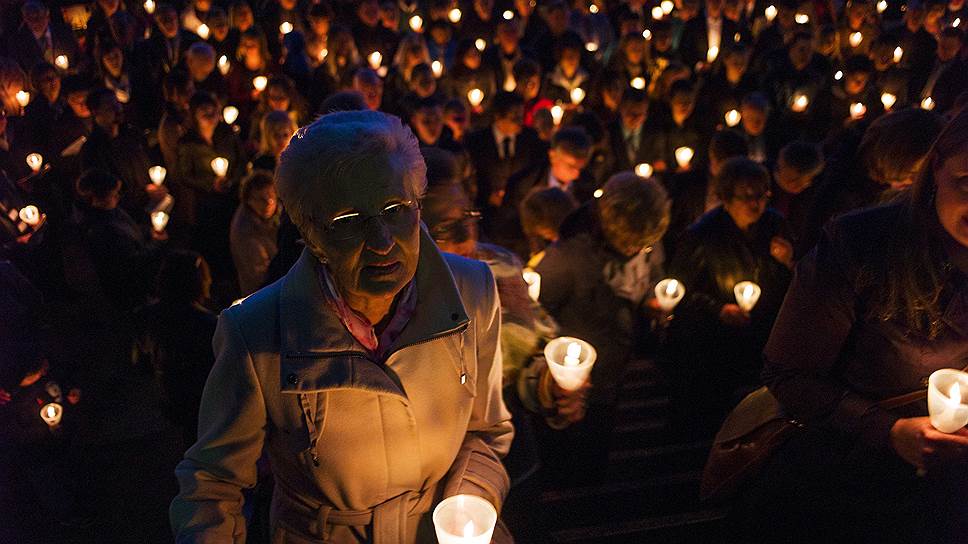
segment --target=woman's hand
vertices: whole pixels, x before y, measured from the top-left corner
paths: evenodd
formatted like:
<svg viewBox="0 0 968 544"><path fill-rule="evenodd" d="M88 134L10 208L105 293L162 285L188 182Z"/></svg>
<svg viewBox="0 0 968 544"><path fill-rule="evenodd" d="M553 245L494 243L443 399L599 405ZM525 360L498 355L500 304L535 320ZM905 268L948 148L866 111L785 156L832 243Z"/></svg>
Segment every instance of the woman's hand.
<svg viewBox="0 0 968 544"><path fill-rule="evenodd" d="M721 309L719 317L721 322L729 326L736 327L744 327L749 325L751 321L749 313L742 309L736 304L725 304Z"/></svg>
<svg viewBox="0 0 968 544"><path fill-rule="evenodd" d="M558 417L566 421L570 424L576 423L584 418L586 409L586 396L591 385L588 381L575 391L569 391L562 388L556 383L553 384L552 390Z"/></svg>
<svg viewBox="0 0 968 544"><path fill-rule="evenodd" d="M228 191L230 182L229 178L225 176L219 176L221 177L216 177L213 183L213 190L220 193L224 193Z"/></svg>
<svg viewBox="0 0 968 544"><path fill-rule="evenodd" d="M901 418L892 427L890 433L891 444L896 453L907 462L919 469L930 470L956 463L968 463L968 429L963 428L954 433L949 434L938 431L931 425L929 417Z"/></svg>

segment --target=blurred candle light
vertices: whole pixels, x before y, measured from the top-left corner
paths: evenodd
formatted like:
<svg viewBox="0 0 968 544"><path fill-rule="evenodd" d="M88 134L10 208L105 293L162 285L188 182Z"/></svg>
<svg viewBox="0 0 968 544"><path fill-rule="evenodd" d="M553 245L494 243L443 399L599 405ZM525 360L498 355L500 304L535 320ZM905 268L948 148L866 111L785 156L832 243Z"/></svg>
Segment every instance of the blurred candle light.
<svg viewBox="0 0 968 544"><path fill-rule="evenodd" d="M960 26L961 22L960 16L959 18L957 18L953 21L952 26L956 28Z"/></svg>
<svg viewBox="0 0 968 544"><path fill-rule="evenodd" d="M737 126L740 122L742 117L740 112L735 109L731 109L724 114L724 119L727 126L731 128Z"/></svg>
<svg viewBox="0 0 968 544"><path fill-rule="evenodd" d="M657 283L654 290L655 295L661 309L665 312L671 312L681 300L685 293L685 288L683 284L674 278L667 278Z"/></svg>
<svg viewBox="0 0 968 544"><path fill-rule="evenodd" d="M202 23L196 30L197 35L203 39L203 40L207 40L209 36L211 31L207 24Z"/></svg>
<svg viewBox="0 0 968 544"><path fill-rule="evenodd" d="M231 64L226 54L219 57L217 65L219 71L223 76L227 75L231 68Z"/></svg>
<svg viewBox="0 0 968 544"><path fill-rule="evenodd" d="M539 299L541 283L541 277L539 273L529 268L525 268L523 271L523 278L528 287L528 293L530 298L534 301L538 301Z"/></svg>
<svg viewBox="0 0 968 544"><path fill-rule="evenodd" d="M679 167L684 169L689 167L691 161L694 155L694 150L689 147L684 146L676 149L674 153L677 163Z"/></svg>
<svg viewBox="0 0 968 544"><path fill-rule="evenodd" d="M432 517L438 544L490 544L497 518L497 512L493 505L484 498L474 495L456 495L445 499L439 503L433 512Z"/></svg>
<svg viewBox="0 0 968 544"><path fill-rule="evenodd" d="M40 154L35 152L27 155L26 158L26 163L34 173L39 172L43 163L43 156Z"/></svg>
<svg viewBox="0 0 968 544"><path fill-rule="evenodd" d="M559 105L555 105L550 108L550 111L554 125L559 126L562 120L564 113L563 108Z"/></svg>
<svg viewBox="0 0 968 544"><path fill-rule="evenodd" d="M162 210L157 210L150 213L150 218L153 229L157 232L160 233L164 231L168 223L169 219L169 214Z"/></svg>
<svg viewBox="0 0 968 544"><path fill-rule="evenodd" d="M595 14L599 13L599 9L597 5L593 3L589 6L589 11L591 14Z"/></svg>
<svg viewBox="0 0 968 544"><path fill-rule="evenodd" d="M472 106L476 108L480 106L484 98L484 94L482 90L477 88L472 88L467 94L468 101Z"/></svg>
<svg viewBox="0 0 968 544"><path fill-rule="evenodd" d="M462 17L462 11L458 8L452 8L448 13L448 20L453 24L459 23Z"/></svg>
<svg viewBox="0 0 968 544"><path fill-rule="evenodd" d="M642 34L644 38L648 41L652 39L652 34L651 30L647 29L645 29Z"/></svg>
<svg viewBox="0 0 968 544"><path fill-rule="evenodd" d="M670 14L673 10L675 6L674 2L671 0L661 0L660 7L665 15Z"/></svg>
<svg viewBox="0 0 968 544"><path fill-rule="evenodd" d="M640 90L645 89L646 85L645 79L641 76L637 76L630 80L630 86L636 89Z"/></svg>
<svg viewBox="0 0 968 544"><path fill-rule="evenodd" d="M222 112L224 121L230 125L234 124L238 117L240 112L236 107L232 106L226 106Z"/></svg>
<svg viewBox="0 0 968 544"><path fill-rule="evenodd" d="M544 351L547 364L552 377L560 388L570 391L577 390L585 384L597 357L596 349L586 341L572 337L560 337L552 340L546 344Z"/></svg>
<svg viewBox="0 0 968 544"><path fill-rule="evenodd" d="M253 78L252 82L253 86L256 91L260 92L264 91L266 87L268 82L268 77L259 75Z"/></svg>
<svg viewBox="0 0 968 544"><path fill-rule="evenodd" d="M594 41L590 41L585 44L586 51L591 52L597 52L599 48L599 44Z"/></svg>
<svg viewBox="0 0 968 544"><path fill-rule="evenodd" d="M897 99L896 95L890 93L884 92L886 93L882 93L880 98L883 105L886 110L890 110L893 106L896 103Z"/></svg>
<svg viewBox="0 0 968 544"><path fill-rule="evenodd" d="M849 34L848 40L850 45L855 48L861 44L863 40L863 35L860 31L856 31Z"/></svg>
<svg viewBox="0 0 968 544"><path fill-rule="evenodd" d="M799 93L794 95L793 99L791 103L791 110L797 113L801 113L805 111L809 105L809 99L805 94Z"/></svg>
<svg viewBox="0 0 968 544"><path fill-rule="evenodd" d="M151 15L155 12L156 4L154 0L145 0L143 4L144 9L147 14Z"/></svg>
<svg viewBox="0 0 968 544"><path fill-rule="evenodd" d="M881 14L885 12L887 10L888 6L888 2L885 0L879 0L876 5L876 7L877 13Z"/></svg>
<svg viewBox="0 0 968 544"><path fill-rule="evenodd" d="M581 87L576 87L570 91L570 98L572 103L576 105L580 104L582 102L586 95L585 91Z"/></svg>
<svg viewBox="0 0 968 544"><path fill-rule="evenodd" d="M29 205L22 207L18 214L21 221L32 227L36 227L40 223L41 217L39 209L34 205Z"/></svg>
<svg viewBox="0 0 968 544"><path fill-rule="evenodd" d="M600 189L596 189L593 193L593 198L597 199L603 197L604 193L603 189L599 188Z"/></svg>
<svg viewBox="0 0 968 544"><path fill-rule="evenodd" d="M228 170L229 164L228 160L223 157L217 157L211 161L211 167L216 176L220 178L226 176Z"/></svg>
<svg viewBox="0 0 968 544"><path fill-rule="evenodd" d="M60 424L63 413L63 409L61 405L57 403L48 403L41 408L40 415L46 424L52 429Z"/></svg>
<svg viewBox="0 0 968 544"><path fill-rule="evenodd" d="M326 48L322 48L319 52L317 56L319 62L323 62L326 58L328 54L328 49Z"/></svg>
<svg viewBox="0 0 968 544"><path fill-rule="evenodd" d="M130 95L126 90L122 89L115 89L115 95L118 101L122 104L127 104L130 100Z"/></svg>
<svg viewBox="0 0 968 544"><path fill-rule="evenodd" d="M512 74L509 73L505 80L503 84L503 90L507 92L513 92L516 88L516 81Z"/></svg>
<svg viewBox="0 0 968 544"><path fill-rule="evenodd" d="M477 38L475 41L475 47L479 52L483 52L486 46L486 42L485 40L481 38Z"/></svg>
<svg viewBox="0 0 968 544"><path fill-rule="evenodd" d="M857 120L863 118L866 114L867 110L866 106L862 103L858 102L854 102L849 106L850 115L853 120Z"/></svg>
<svg viewBox="0 0 968 544"><path fill-rule="evenodd" d="M67 56L62 54L57 56L54 60L55 66L61 70L65 70L65 71L69 69L69 60Z"/></svg>
<svg viewBox="0 0 968 544"><path fill-rule="evenodd" d="M415 32L421 32L423 28L423 20L421 16L417 15L413 15L409 20L409 25L411 29Z"/></svg>
<svg viewBox="0 0 968 544"><path fill-rule="evenodd" d="M15 98L18 104L24 109L30 102L31 94L27 91L21 90L15 93Z"/></svg>
<svg viewBox="0 0 968 544"><path fill-rule="evenodd" d="M738 305L742 309L747 312L751 311L758 301L761 294L761 288L756 283L749 281L744 281L737 283L734 287L734 294Z"/></svg>
<svg viewBox="0 0 968 544"><path fill-rule="evenodd" d="M154 185L159 186L163 183L166 177L167 171L164 167L159 165L155 165L148 169L149 178Z"/></svg>
<svg viewBox="0 0 968 544"><path fill-rule="evenodd" d="M903 57L904 52L902 47L900 46L899 46L894 49L893 55L893 59L894 63L900 63Z"/></svg>
<svg viewBox="0 0 968 544"><path fill-rule="evenodd" d="M707 51L707 58L706 56L707 63L711 64L714 63L719 53L719 47L715 46L710 46Z"/></svg>
<svg viewBox="0 0 968 544"><path fill-rule="evenodd" d="M639 163L634 168L634 173L640 177L646 178L650 178L653 174L654 170L650 164L646 163Z"/></svg>
<svg viewBox="0 0 968 544"><path fill-rule="evenodd" d="M837 70L834 75L834 79L837 81L839 81L843 78L843 74L844 75L842 70Z"/></svg>
<svg viewBox="0 0 968 544"><path fill-rule="evenodd" d="M383 59L382 53L378 51L373 51L367 58L369 64L372 69L376 70L381 66Z"/></svg>
<svg viewBox="0 0 968 544"><path fill-rule="evenodd" d="M441 78L443 71L443 64L438 60L434 60L431 64L432 71L436 79L437 78Z"/></svg>
<svg viewBox="0 0 968 544"><path fill-rule="evenodd" d="M502 15L504 20L509 20L513 19L514 15L514 13L510 10L505 10Z"/></svg>
<svg viewBox="0 0 968 544"><path fill-rule="evenodd" d="M775 5L770 5L765 8L764 14L767 22L772 22L777 15L778 11Z"/></svg>
<svg viewBox="0 0 968 544"><path fill-rule="evenodd" d="M651 15L654 20L660 20L664 17L665 13L660 6L656 6L651 9Z"/></svg>
<svg viewBox="0 0 968 544"><path fill-rule="evenodd" d="M968 373L953 369L943 369L933 372L929 378L928 395L928 405L931 424L937 430L944 433L954 433L968 425L968 406L965 402L968 391Z"/></svg>
<svg viewBox="0 0 968 544"><path fill-rule="evenodd" d="M934 109L935 103L932 97L928 96L921 101L920 105L922 109L930 111Z"/></svg>
<svg viewBox="0 0 968 544"><path fill-rule="evenodd" d="M797 13L795 16L795 21L797 24L804 25L810 23L810 18L808 14L804 13Z"/></svg>
<svg viewBox="0 0 968 544"><path fill-rule="evenodd" d="M290 33L295 29L292 23L288 21L285 21L280 24L279 29L280 34L285 35Z"/></svg>

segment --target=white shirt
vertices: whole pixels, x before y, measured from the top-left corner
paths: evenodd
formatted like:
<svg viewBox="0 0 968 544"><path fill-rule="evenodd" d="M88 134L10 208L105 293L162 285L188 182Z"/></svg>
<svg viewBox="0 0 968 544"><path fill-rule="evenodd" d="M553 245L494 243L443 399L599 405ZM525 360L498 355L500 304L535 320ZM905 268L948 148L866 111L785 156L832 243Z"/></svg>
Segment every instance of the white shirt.
<svg viewBox="0 0 968 544"><path fill-rule="evenodd" d="M547 188L558 188L563 190L567 190L567 184L563 183L555 177L553 173L549 170L547 182Z"/></svg>
<svg viewBox="0 0 968 544"><path fill-rule="evenodd" d="M496 126L492 125L492 131L498 152L499 158L504 159L513 158L515 155L515 148L516 138L515 136L506 134L500 131ZM509 149L510 153L510 157L505 157L504 152L504 142L505 138L511 138Z"/></svg>

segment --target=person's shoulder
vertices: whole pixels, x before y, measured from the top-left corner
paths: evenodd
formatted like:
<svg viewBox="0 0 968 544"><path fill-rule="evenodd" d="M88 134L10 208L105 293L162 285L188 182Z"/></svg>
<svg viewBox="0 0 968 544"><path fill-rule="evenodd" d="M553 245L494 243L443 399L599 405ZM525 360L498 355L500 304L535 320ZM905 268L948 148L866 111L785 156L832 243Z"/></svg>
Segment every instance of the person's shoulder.
<svg viewBox="0 0 968 544"><path fill-rule="evenodd" d="M229 320L243 333L262 334L269 330L275 330L275 327L267 327L267 323L273 323L278 319L280 294L285 277L241 299L235 301L230 307L223 310L219 316L219 320Z"/></svg>
<svg viewBox="0 0 968 544"><path fill-rule="evenodd" d="M454 278L463 293L466 284L470 283L490 281L493 276L487 264L481 261L464 257L456 254L440 252L444 259Z"/></svg>
<svg viewBox="0 0 968 544"><path fill-rule="evenodd" d="M830 221L826 228L829 234L834 238L855 239L862 239L866 241L874 241L886 237L893 226L903 218L906 202L902 200L882 205L850 211Z"/></svg>

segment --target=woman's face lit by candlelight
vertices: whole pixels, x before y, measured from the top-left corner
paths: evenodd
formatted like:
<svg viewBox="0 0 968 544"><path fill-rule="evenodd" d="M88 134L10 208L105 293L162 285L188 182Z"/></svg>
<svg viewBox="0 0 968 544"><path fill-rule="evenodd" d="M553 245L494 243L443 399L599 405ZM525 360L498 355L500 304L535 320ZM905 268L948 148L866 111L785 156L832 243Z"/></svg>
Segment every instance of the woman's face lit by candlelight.
<svg viewBox="0 0 968 544"><path fill-rule="evenodd" d="M961 245L968 248L968 144L962 144L958 152L953 154L935 166L934 176L937 187L935 199L935 206L939 221L944 229Z"/></svg>

